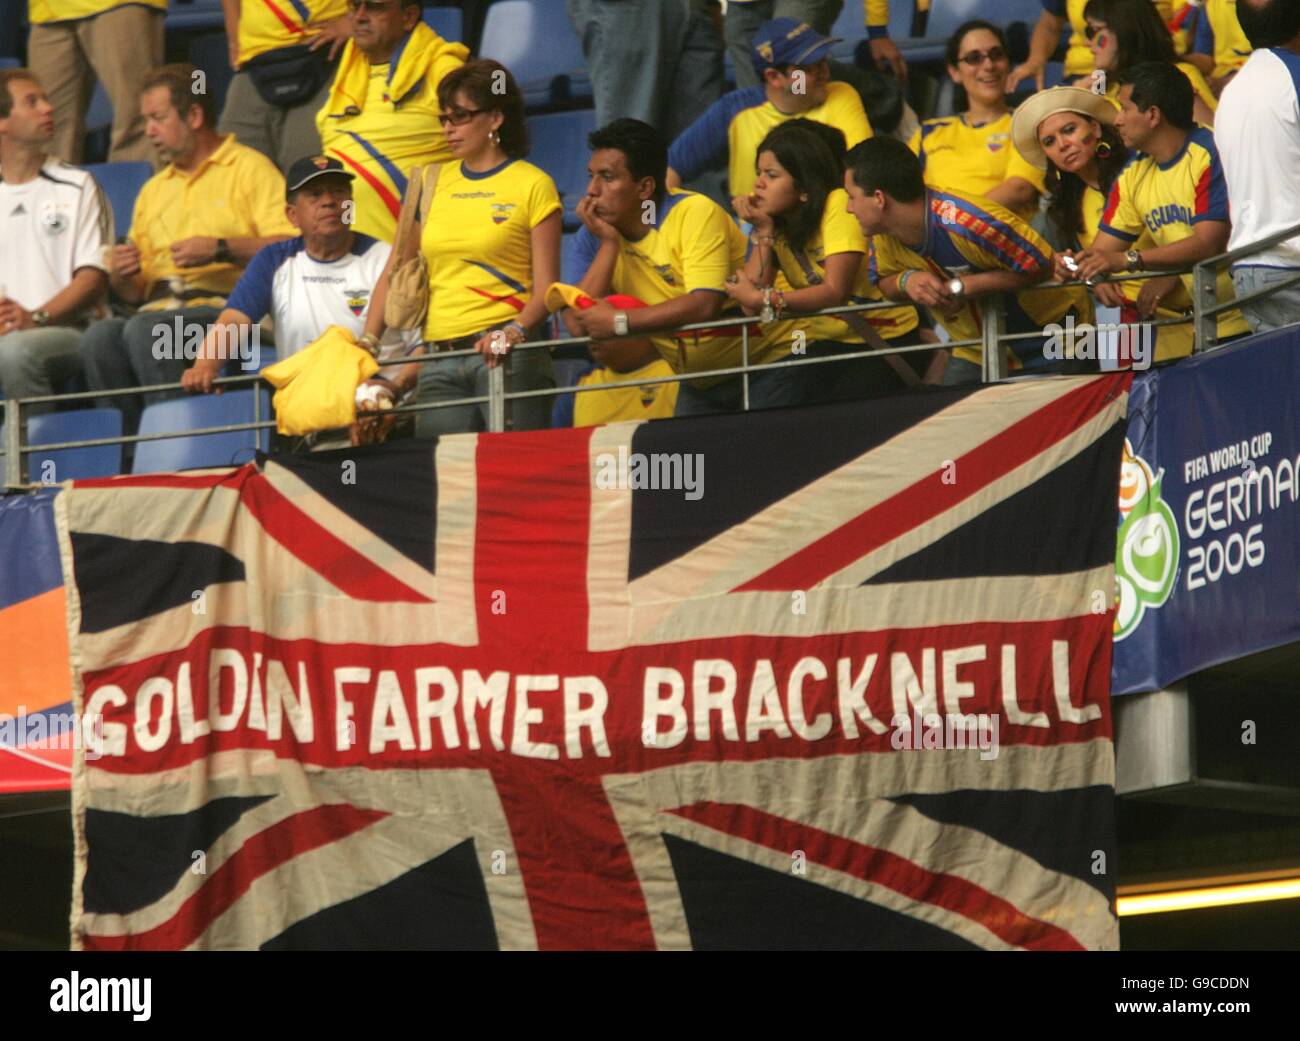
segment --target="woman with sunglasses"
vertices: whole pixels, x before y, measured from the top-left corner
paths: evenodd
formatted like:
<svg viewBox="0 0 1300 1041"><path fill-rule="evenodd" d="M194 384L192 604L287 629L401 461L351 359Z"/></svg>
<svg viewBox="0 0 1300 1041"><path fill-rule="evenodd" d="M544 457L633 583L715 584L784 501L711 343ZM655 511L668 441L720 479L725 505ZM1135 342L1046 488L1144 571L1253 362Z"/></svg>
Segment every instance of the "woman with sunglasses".
<svg viewBox="0 0 1300 1041"><path fill-rule="evenodd" d="M1050 201L1034 225L1053 246L1056 278L1066 282L1077 278L1069 265L1076 252L1094 242L1111 187L1128 161L1128 152L1113 125L1117 109L1105 97L1075 86L1060 86L1034 95L1018 108L1013 119L1013 134L1018 150L1034 165L1045 170L1045 182ZM1094 285L1092 292L1102 305L1121 308L1121 321L1127 324L1146 319L1180 317L1191 305L1177 276ZM1188 355L1193 344L1191 323L1154 328L1155 361ZM1133 245L1140 250L1155 247L1154 241L1145 234Z"/></svg>
<svg viewBox="0 0 1300 1041"><path fill-rule="evenodd" d="M476 354L405 366L398 378L398 392L418 384L417 404L487 395L489 367L505 364L512 392L555 387L550 355L544 349L518 350L546 316L545 289L559 278L562 207L552 177L523 159L530 151L522 95L512 75L499 62L479 58L451 72L439 83L438 94L448 147L456 158L442 167L419 243L429 272L429 304L423 333L426 353L473 350ZM487 403L435 409L417 413L416 432L421 437L486 429ZM552 401L546 396L511 401L512 428L518 430L548 427ZM388 283L387 270L375 290L370 314L382 313Z"/></svg>
<svg viewBox="0 0 1300 1041"><path fill-rule="evenodd" d="M1104 83L1106 95L1118 103L1119 81L1126 69L1143 62L1154 61L1175 65L1187 76L1194 89L1193 117L1199 123L1212 127L1217 100L1201 72L1190 62L1178 60L1173 39L1160 15L1149 0L1088 0L1085 10L1086 34L1093 52L1093 72L1076 81L1075 85L1094 90L1093 83Z"/></svg>
<svg viewBox="0 0 1300 1041"><path fill-rule="evenodd" d="M784 122L769 132L758 147L753 194L732 200L738 217L752 225L752 249L744 269L728 280L726 291L748 315L762 314L766 306L774 315L790 319L790 334L804 340L807 356L822 357L865 350L864 329L869 328L885 340L900 343L919 326L917 313L910 305L837 316L799 317L800 313L885 300L868 278L867 242L855 217L848 212L843 171L845 136L836 128L801 118ZM801 370L805 383L804 403L844 397L877 397L903 388L898 366L909 366L908 383L929 352L894 357L812 365Z"/></svg>
<svg viewBox="0 0 1300 1041"><path fill-rule="evenodd" d="M958 115L925 120L908 145L919 156L926 185L941 190L950 189L987 197L1029 220L1035 212L1043 185L1042 174L1016 153L1010 138L1011 110L1006 99L1009 60L1005 36L1000 28L980 18L963 23L948 40L946 58L948 75L955 85L954 108Z"/></svg>

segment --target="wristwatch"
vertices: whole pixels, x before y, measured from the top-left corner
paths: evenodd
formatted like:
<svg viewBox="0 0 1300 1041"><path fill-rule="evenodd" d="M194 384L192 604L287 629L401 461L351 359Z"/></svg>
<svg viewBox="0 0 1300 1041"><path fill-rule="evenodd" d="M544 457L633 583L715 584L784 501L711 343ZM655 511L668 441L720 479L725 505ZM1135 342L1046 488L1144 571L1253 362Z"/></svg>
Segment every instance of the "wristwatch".
<svg viewBox="0 0 1300 1041"><path fill-rule="evenodd" d="M47 310L43 309L40 309L30 312L30 317L32 321L36 326L41 327L48 325L51 316Z"/></svg>
<svg viewBox="0 0 1300 1041"><path fill-rule="evenodd" d="M960 276L954 276L947 284L947 288L952 295L959 297L965 295L965 288L963 280Z"/></svg>
<svg viewBox="0 0 1300 1041"><path fill-rule="evenodd" d="M613 319L613 325L615 334L619 336L627 336L629 333L629 324L627 312L620 311L615 313Z"/></svg>
<svg viewBox="0 0 1300 1041"><path fill-rule="evenodd" d="M216 250L214 256L214 262L221 263L230 263L234 261L234 257L230 250L228 242L225 238L218 238L216 241Z"/></svg>
<svg viewBox="0 0 1300 1041"><path fill-rule="evenodd" d="M1126 271L1135 272L1143 270L1143 264L1140 251L1135 249L1131 249L1125 252L1126 265L1127 263Z"/></svg>

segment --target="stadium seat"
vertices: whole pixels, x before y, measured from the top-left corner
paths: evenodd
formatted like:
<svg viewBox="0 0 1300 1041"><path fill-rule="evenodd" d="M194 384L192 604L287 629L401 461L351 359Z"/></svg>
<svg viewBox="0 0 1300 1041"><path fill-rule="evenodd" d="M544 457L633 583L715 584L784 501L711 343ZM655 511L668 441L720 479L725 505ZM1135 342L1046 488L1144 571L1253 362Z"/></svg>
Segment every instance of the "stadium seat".
<svg viewBox="0 0 1300 1041"><path fill-rule="evenodd" d="M19 59L17 57L9 56L0 57L0 70L19 67L20 63Z"/></svg>
<svg viewBox="0 0 1300 1041"><path fill-rule="evenodd" d="M127 235L136 198L142 186L152 175L153 171L148 163L140 161L86 165L86 169L90 172L106 195L113 211L116 237Z"/></svg>
<svg viewBox="0 0 1300 1041"><path fill-rule="evenodd" d="M57 483L65 480L115 476L121 472L122 444L59 450L29 454L27 458L29 480L35 483ZM122 436L122 414L117 408L96 408L74 411L48 413L31 417L27 422L29 443L34 446L79 440L87 440Z"/></svg>
<svg viewBox="0 0 1300 1041"><path fill-rule="evenodd" d="M442 38L449 41L464 42L463 11L458 7L439 6L424 9L423 21Z"/></svg>
<svg viewBox="0 0 1300 1041"><path fill-rule="evenodd" d="M137 443L133 472L140 473L238 465L253 460L258 444L265 451L270 443L268 431L244 431L142 442ZM171 400L147 406L141 418L139 434L175 432L253 421L253 390L239 390L216 395L202 395ZM272 419L269 393L259 389L262 399L261 420Z"/></svg>
<svg viewBox="0 0 1300 1041"><path fill-rule="evenodd" d="M588 186L587 168L590 152L587 142L588 134L595 129L594 110L589 109L534 115L528 121L531 144L529 160L552 176L561 195L565 213L565 228L576 229L579 223L574 210Z"/></svg>
<svg viewBox="0 0 1300 1041"><path fill-rule="evenodd" d="M833 26L829 35L841 38L842 42L833 47L831 57L837 61L866 65L868 60L865 55L859 54L860 47L866 39L865 17L862 5L851 0L846 0ZM891 0L889 7L888 35L900 45L911 36L915 5L913 0Z"/></svg>
<svg viewBox="0 0 1300 1041"><path fill-rule="evenodd" d="M543 108L591 98L591 87L580 42L567 15L564 0L500 0L488 9L479 50L481 57L495 59L510 69L519 85L529 108Z"/></svg>

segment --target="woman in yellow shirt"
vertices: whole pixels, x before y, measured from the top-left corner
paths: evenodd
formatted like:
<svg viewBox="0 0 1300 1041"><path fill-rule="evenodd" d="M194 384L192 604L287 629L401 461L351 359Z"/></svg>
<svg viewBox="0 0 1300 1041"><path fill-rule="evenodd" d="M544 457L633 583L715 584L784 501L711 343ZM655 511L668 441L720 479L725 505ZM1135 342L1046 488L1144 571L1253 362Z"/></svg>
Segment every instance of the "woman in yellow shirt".
<svg viewBox="0 0 1300 1041"><path fill-rule="evenodd" d="M1078 87L1060 86L1034 95L1018 109L1012 126L1017 145L1028 160L1047 171L1045 179L1050 201L1036 227L1053 246L1056 277L1065 282L1076 278L1067 261L1077 251L1090 245L1096 236L1109 191L1130 156L1113 124L1116 110L1106 98ZM1101 305L1120 308L1122 324L1132 324L1143 320L1181 317L1191 305L1177 275L1096 285L1091 290ZM1191 353L1193 327L1190 322L1154 328L1154 360L1161 361ZM1139 250L1156 244L1145 234L1134 245Z"/></svg>
<svg viewBox="0 0 1300 1041"><path fill-rule="evenodd" d="M473 60L447 74L437 89L447 143L455 158L442 167L419 243L429 271L429 304L423 333L425 352L475 350L476 354L404 366L396 380L398 393L418 384L417 404L486 396L489 368L505 363L511 392L555 387L550 355L541 349L519 351L546 316L545 289L559 278L562 208L554 182L546 173L524 160L529 148L522 94L510 73L496 61ZM486 429L487 404L437 408L417 414L416 430L419 437ZM548 427L552 400L540 396L510 401L512 429L534 429ZM389 274L385 270L373 295L368 333L380 333Z"/></svg>
<svg viewBox="0 0 1300 1041"><path fill-rule="evenodd" d="M912 306L897 306L840 316L801 317L807 313L834 307L885 301L868 277L867 242L855 217L848 212L843 173L844 135L836 127L796 118L771 130L759 145L753 195L732 200L738 216L753 225L752 248L744 269L727 281L727 292L749 315L762 314L766 306L774 317L786 318L795 343L794 356L825 357L866 350L865 329L890 342L917 341L918 315ZM875 397L902 389L905 383L916 383L930 352L814 365L798 370L804 386L803 403L843 397Z"/></svg>
<svg viewBox="0 0 1300 1041"><path fill-rule="evenodd" d="M1201 72L1191 63L1177 60L1174 44L1167 27L1149 0L1089 0L1085 9L1086 31L1094 56L1093 71L1076 81L1075 85L1095 90L1094 83L1104 83L1104 93L1118 104L1119 80L1127 69L1146 61L1174 64L1187 76L1194 89L1193 117L1199 123L1212 127L1217 100Z"/></svg>
<svg viewBox="0 0 1300 1041"><path fill-rule="evenodd" d="M939 189L961 191L989 198L1028 220L1035 214L1043 185L1041 173L1017 154L1011 139L1011 109L1006 99L1009 58L1006 40L1001 28L981 18L963 23L948 40L946 59L948 75L955 85L955 115L925 120L908 145L919 156L926 185Z"/></svg>

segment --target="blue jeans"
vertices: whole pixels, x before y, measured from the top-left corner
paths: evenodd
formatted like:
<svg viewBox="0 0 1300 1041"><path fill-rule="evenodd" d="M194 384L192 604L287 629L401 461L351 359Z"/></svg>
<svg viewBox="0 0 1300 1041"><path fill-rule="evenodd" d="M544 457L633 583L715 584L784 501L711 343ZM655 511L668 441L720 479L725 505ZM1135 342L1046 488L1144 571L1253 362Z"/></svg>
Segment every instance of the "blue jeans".
<svg viewBox="0 0 1300 1041"><path fill-rule="evenodd" d="M749 379L749 410L804 405L819 400L824 388L824 379L815 370L840 366L790 366L752 373ZM698 388L688 381L680 383L674 417L695 416L740 411L743 404L743 378L736 375L708 388Z"/></svg>
<svg viewBox="0 0 1300 1041"><path fill-rule="evenodd" d="M1265 332L1300 321L1300 283L1271 295L1243 304L1240 308L1253 333ZM1232 276L1236 295L1240 297L1294 277L1300 274L1300 269L1249 265L1240 265L1232 267Z"/></svg>
<svg viewBox="0 0 1300 1041"><path fill-rule="evenodd" d="M631 117L655 126L670 143L721 96L723 87L722 39L712 21L707 0L566 0L567 13L581 42L593 88L597 128L618 118Z"/></svg>
<svg viewBox="0 0 1300 1041"><path fill-rule="evenodd" d="M422 404L488 395L489 371L483 356L476 354L449 358L421 364L416 403ZM416 414L416 436L423 437L487 430L489 406L483 403L433 409ZM506 391L511 392L552 388L556 386L549 354L544 348L512 352L506 359ZM538 396L506 402L511 430L548 429L554 396Z"/></svg>

